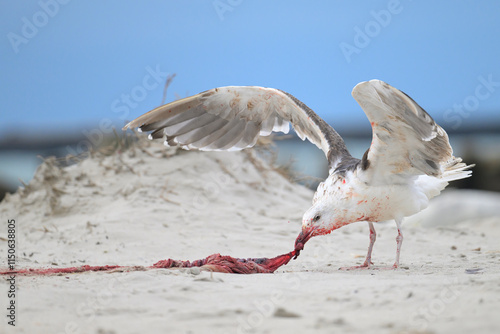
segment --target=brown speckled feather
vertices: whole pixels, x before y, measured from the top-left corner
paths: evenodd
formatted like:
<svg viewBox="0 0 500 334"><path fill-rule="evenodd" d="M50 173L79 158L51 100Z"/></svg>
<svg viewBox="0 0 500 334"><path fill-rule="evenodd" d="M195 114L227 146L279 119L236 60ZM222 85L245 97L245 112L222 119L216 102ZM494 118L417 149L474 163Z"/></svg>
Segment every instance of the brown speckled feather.
<svg viewBox="0 0 500 334"><path fill-rule="evenodd" d="M187 149L212 150L240 150L254 145L259 136L266 136L274 132L288 133L291 124L301 139L307 139L324 151L328 161L330 169L334 170L339 164L345 166L354 164L359 161L350 155L343 140L336 131L307 106L292 95L277 89L249 86L230 86L212 89L159 107L139 117L126 125L123 129L138 127L140 131L150 132L150 139L165 138L167 145L179 145Z"/></svg>

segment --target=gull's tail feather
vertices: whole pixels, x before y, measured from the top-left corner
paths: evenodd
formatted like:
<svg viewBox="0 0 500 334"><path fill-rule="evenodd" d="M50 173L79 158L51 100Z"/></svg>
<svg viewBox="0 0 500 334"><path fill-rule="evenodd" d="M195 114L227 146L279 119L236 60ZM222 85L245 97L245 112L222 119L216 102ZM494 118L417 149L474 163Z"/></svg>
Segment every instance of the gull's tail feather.
<svg viewBox="0 0 500 334"><path fill-rule="evenodd" d="M472 172L470 169L475 166L474 164L468 165L462 162L461 158L453 157L449 161L442 165L443 171L439 178L447 182L466 178L471 176Z"/></svg>
<svg viewBox="0 0 500 334"><path fill-rule="evenodd" d="M445 189L449 182L469 177L473 171L467 169L474 167L474 165L468 165L462 162L462 158L453 157L446 162L440 164L441 169L442 171L439 176L420 175L416 181L416 184L421 191L430 199L440 194L441 191Z"/></svg>

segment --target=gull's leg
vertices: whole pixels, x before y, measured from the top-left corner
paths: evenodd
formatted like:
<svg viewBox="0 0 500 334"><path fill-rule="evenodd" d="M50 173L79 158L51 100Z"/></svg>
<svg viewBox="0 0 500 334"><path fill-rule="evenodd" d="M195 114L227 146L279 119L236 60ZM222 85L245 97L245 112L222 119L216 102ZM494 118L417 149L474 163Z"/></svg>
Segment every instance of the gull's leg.
<svg viewBox="0 0 500 334"><path fill-rule="evenodd" d="M374 242L375 244L376 238L376 232L375 230L372 222L368 222L370 231L370 242L367 253L366 258L363 264L359 266L347 267L343 267L339 269L341 270L345 270L364 269L369 269L373 263L371 262L371 258Z"/></svg>
<svg viewBox="0 0 500 334"><path fill-rule="evenodd" d="M371 258L374 242L375 244L376 238L376 232L375 230L372 222L368 222L370 231L370 243L368 249L367 255L365 261L363 265L369 267L371 267L369 266L374 263L371 262Z"/></svg>
<svg viewBox="0 0 500 334"><path fill-rule="evenodd" d="M376 269L383 270L390 270L399 268L399 262L401 247L403 239L402 226L401 228L402 219L403 218L399 219L395 219L398 231L398 234L396 238L397 246L396 257L395 262L393 266L387 267L376 268Z"/></svg>
<svg viewBox="0 0 500 334"><path fill-rule="evenodd" d="M396 258L393 267L395 269L399 267L399 263L401 247L403 239L402 226L401 228L402 219L398 219L394 220L396 221L398 232L398 236L396 237L397 247Z"/></svg>

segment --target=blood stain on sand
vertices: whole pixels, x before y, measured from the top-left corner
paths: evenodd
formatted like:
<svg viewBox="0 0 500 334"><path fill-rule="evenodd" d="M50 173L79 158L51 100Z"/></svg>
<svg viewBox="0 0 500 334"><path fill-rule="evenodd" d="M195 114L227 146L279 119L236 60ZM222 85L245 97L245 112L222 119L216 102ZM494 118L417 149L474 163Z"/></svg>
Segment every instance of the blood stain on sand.
<svg viewBox="0 0 500 334"><path fill-rule="evenodd" d="M142 271L153 269L181 268L200 267L200 269L208 271L238 274L272 273L280 267L287 264L293 257L298 256L299 251L294 251L271 258L249 258L245 259L235 258L218 254L213 254L203 259L192 261L180 261L171 259L161 260L149 267L139 266L91 266L87 265L78 267L56 268L32 268L9 271L0 271L0 275L9 275L40 276L57 275L90 272Z"/></svg>
<svg viewBox="0 0 500 334"><path fill-rule="evenodd" d="M213 254L203 259L192 261L182 261L170 259L161 260L149 267L141 266L120 266L116 265L94 266L86 265L78 267L56 268L29 268L25 269L0 271L0 275L11 275L40 276L57 275L90 272L118 272L141 271L155 269L186 268L198 267L202 270L216 272L240 274L272 273L282 266L288 264L292 258L296 259L299 255L305 244L309 238L305 238L302 232L297 238L294 250L288 253L277 256L273 258L252 258L242 259L229 256L221 255L219 253Z"/></svg>

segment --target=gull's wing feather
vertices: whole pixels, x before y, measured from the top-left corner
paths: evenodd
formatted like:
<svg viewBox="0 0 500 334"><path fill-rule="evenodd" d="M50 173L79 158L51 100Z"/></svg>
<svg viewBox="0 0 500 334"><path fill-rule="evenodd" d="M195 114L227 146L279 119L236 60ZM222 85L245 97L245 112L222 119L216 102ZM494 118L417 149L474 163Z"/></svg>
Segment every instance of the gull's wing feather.
<svg viewBox="0 0 500 334"><path fill-rule="evenodd" d="M123 129L138 127L140 131L150 132L150 139L164 138L167 145L180 145L184 148L206 150L240 150L254 145L259 136L266 136L274 132L288 133L291 124L300 138L308 140L324 151L329 163L330 168L334 169L341 160L347 161L353 159L348 152L344 142L334 129L303 103L290 94L276 89L253 86L229 86L209 90L193 96L181 99L159 107L141 116L127 124Z"/></svg>
<svg viewBox="0 0 500 334"><path fill-rule="evenodd" d="M362 108L367 116L372 126L373 137L371 146L364 156L360 165L364 171L363 176L365 181L373 183L392 183L405 182L414 176L421 175L427 175L439 178L454 179L466 177L471 173L464 170L469 167L453 156L447 133L410 97L386 83L378 80L372 80L355 85L352 95Z"/></svg>

